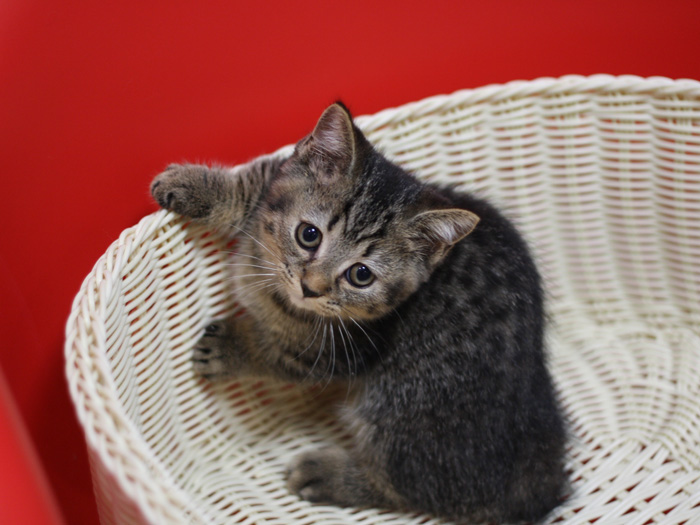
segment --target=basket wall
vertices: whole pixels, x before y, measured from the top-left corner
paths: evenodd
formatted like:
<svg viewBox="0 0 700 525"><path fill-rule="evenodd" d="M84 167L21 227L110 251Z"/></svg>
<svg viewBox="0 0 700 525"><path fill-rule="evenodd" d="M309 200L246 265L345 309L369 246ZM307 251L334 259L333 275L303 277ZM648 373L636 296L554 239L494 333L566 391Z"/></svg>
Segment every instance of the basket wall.
<svg viewBox="0 0 700 525"><path fill-rule="evenodd" d="M570 466L575 494L549 518L549 522L594 523L700 523L700 156L700 82L599 76L516 82L437 97L358 119L360 125L385 154L427 180L453 185L488 197L517 223L532 246L547 284L550 318L549 343L551 367L572 427ZM87 437L100 516L104 523L435 523L431 518L375 511L312 506L285 492L283 468L297 452L320 442L343 441L344 435L326 404L335 394L251 381L214 386L195 376L189 366L190 349L207 321L232 309L226 263L232 245L162 210L124 232L94 267L76 298L67 328L67 373L72 396Z"/></svg>

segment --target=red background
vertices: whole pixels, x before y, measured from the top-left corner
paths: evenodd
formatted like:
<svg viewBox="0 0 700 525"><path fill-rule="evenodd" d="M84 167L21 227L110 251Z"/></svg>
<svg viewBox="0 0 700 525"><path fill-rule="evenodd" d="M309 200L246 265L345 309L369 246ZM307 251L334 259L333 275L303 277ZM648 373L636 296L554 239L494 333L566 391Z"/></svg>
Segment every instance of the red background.
<svg viewBox="0 0 700 525"><path fill-rule="evenodd" d="M340 97L359 115L437 94L492 83L548 76L603 73L700 79L700 1L548 1L378 2L235 2L137 1L125 2L2 0L0 7L0 185L5 221L0 238L1 367L10 389L0 390L0 523L27 523L93 523L97 520L83 438L67 393L63 369L63 330L72 299L92 265L121 231L155 209L147 191L150 179L169 162L186 160L237 163L294 141L309 131L326 105Z"/></svg>

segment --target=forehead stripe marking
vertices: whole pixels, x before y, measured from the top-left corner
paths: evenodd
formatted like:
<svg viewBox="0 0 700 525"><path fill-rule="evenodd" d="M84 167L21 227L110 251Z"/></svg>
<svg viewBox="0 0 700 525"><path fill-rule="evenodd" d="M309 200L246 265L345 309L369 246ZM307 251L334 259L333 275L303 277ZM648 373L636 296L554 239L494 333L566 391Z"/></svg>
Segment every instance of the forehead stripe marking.
<svg viewBox="0 0 700 525"><path fill-rule="evenodd" d="M384 224L382 227L371 233L364 235L358 235L355 240L355 242L360 243L360 242L375 238L381 238L385 236L386 232Z"/></svg>
<svg viewBox="0 0 700 525"><path fill-rule="evenodd" d="M337 223L340 219L340 215L336 215L332 217L328 224L327 231L331 231L332 229Z"/></svg>
<svg viewBox="0 0 700 525"><path fill-rule="evenodd" d="M366 258L370 256L376 248L376 243L371 243L366 249L362 256L362 258Z"/></svg>

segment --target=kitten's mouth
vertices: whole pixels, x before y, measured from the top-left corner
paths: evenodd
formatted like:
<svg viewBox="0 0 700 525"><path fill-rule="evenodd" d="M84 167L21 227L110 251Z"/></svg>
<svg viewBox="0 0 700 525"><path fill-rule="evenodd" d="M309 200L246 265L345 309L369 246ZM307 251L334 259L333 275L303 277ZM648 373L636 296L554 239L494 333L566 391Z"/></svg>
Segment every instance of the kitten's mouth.
<svg viewBox="0 0 700 525"><path fill-rule="evenodd" d="M302 310L309 311L315 313L319 313L317 307L317 303L318 299L314 298L306 298L300 292L299 294L290 292L286 294L289 301L292 305Z"/></svg>
<svg viewBox="0 0 700 525"><path fill-rule="evenodd" d="M270 295L274 302L289 315L300 318L305 318L312 314L319 315L317 311L309 308L308 305L293 300L291 296L283 291L273 291Z"/></svg>
<svg viewBox="0 0 700 525"><path fill-rule="evenodd" d="M337 317L337 315L329 305L327 305L323 297L309 297L305 296L302 290L291 289L287 288L284 292L280 293L280 298L284 297L285 303L301 313L324 317Z"/></svg>

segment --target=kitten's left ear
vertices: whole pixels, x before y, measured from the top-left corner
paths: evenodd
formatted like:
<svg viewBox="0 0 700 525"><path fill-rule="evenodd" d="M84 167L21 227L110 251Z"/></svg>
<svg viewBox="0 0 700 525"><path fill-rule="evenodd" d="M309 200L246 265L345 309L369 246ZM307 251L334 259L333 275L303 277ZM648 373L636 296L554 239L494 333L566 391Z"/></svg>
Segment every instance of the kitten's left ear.
<svg viewBox="0 0 700 525"><path fill-rule="evenodd" d="M350 169L355 155L355 137L352 119L346 107L341 103L335 103L326 109L320 118L312 134L299 145L299 152L303 155L313 155L320 161L326 171L347 173Z"/></svg>
<svg viewBox="0 0 700 525"><path fill-rule="evenodd" d="M413 239L419 244L419 248L426 250L431 262L435 264L445 256L452 246L468 235L476 226L480 219L477 215L467 210L459 209L441 209L423 212L415 216L409 223Z"/></svg>

